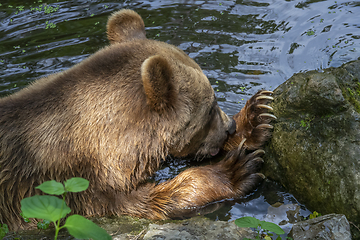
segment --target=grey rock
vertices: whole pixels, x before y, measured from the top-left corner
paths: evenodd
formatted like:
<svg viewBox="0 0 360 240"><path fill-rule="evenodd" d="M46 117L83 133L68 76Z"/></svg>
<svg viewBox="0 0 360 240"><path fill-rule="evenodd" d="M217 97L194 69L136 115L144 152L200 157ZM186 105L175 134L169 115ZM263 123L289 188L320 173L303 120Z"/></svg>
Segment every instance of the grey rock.
<svg viewBox="0 0 360 240"><path fill-rule="evenodd" d="M266 147L265 164L262 172L269 178L279 182L287 188L298 200L306 205L309 209L313 209L322 214L333 213L341 213L346 215L349 220L359 224L360 220L360 91L360 60L343 65L338 68L332 68L326 69L322 72L314 71L296 74L277 88L274 92L274 101L272 105L275 114L278 118L274 125L274 130L272 139Z"/></svg>
<svg viewBox="0 0 360 240"><path fill-rule="evenodd" d="M150 224L148 232L145 235L143 239L146 240L176 240L218 240L237 239L250 238L254 239L256 235L251 229L247 228L240 228L236 226L234 222L216 221L208 220L204 218L196 218L186 221L182 222L182 224L176 223L169 223L161 225L155 224Z"/></svg>
<svg viewBox="0 0 360 240"><path fill-rule="evenodd" d="M340 214L330 214L301 222L295 223L289 235L291 237L295 240L308 240L312 239L321 240L351 240L350 226L348 221L344 215Z"/></svg>

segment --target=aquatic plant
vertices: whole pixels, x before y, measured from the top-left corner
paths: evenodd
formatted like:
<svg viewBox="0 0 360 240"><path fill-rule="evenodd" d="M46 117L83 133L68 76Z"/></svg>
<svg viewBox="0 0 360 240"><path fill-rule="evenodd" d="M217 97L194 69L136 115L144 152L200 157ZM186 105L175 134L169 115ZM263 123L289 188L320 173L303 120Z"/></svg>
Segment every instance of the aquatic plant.
<svg viewBox="0 0 360 240"><path fill-rule="evenodd" d="M320 217L321 215L321 214L315 211L313 213L309 215L309 219L313 219L317 217Z"/></svg>
<svg viewBox="0 0 360 240"><path fill-rule="evenodd" d="M314 119L316 117L306 117L305 120L301 120L300 122L300 126L304 128L306 129L304 130L308 130L310 128L311 124L311 123Z"/></svg>

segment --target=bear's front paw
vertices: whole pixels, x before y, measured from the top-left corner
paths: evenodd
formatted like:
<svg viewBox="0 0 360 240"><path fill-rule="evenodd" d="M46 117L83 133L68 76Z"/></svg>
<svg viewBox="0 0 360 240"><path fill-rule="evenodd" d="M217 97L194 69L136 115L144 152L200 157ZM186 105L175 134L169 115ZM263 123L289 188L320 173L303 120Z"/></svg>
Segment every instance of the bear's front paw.
<svg viewBox="0 0 360 240"><path fill-rule="evenodd" d="M223 161L222 161L217 164L221 164L223 171L228 173L229 179L233 187L233 191L235 194L235 196L244 196L252 192L257 186L265 177L262 173L259 173L264 160L260 157L266 152L264 150L258 149L250 153L246 150L245 144L247 140L243 139L242 141L236 149L229 152L228 153Z"/></svg>
<svg viewBox="0 0 360 240"><path fill-rule="evenodd" d="M268 113L274 109L268 105L273 99L270 95L274 92L263 90L261 90L249 99L239 113L234 116L233 117L236 123L236 130L235 134L231 135L225 144L224 149L228 151L236 148L243 139L247 139L245 145L247 149L254 150L259 148L270 138L271 134L270 130L274 127L269 124L272 120L277 118L273 114Z"/></svg>

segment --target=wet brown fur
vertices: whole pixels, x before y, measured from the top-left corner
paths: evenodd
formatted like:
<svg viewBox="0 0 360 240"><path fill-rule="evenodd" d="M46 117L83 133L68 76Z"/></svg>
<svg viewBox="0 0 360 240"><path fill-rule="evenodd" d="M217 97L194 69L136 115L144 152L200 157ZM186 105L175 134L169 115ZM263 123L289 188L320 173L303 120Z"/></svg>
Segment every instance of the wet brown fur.
<svg viewBox="0 0 360 240"><path fill-rule="evenodd" d="M212 87L198 65L182 51L169 44L146 39L143 21L139 15L129 10L122 10L110 16L107 28L111 44L68 70L42 78L15 94L0 99L0 223L7 223L12 230L34 226L24 223L20 215L20 202L23 198L41 193L35 187L48 180L54 179L62 182L72 177L82 177L90 181L90 186L85 192L68 194L67 201L73 213L89 216L119 215L123 214L154 219L170 218L188 207L201 206L212 201L247 194L255 185L260 177L256 172L260 162L259 153L247 155L240 149L231 151L219 164L188 169L172 180L157 185L145 182L159 167L160 161L170 154L178 157L192 155L199 157L210 156L211 151L222 147L232 126L232 120L217 106Z"/></svg>

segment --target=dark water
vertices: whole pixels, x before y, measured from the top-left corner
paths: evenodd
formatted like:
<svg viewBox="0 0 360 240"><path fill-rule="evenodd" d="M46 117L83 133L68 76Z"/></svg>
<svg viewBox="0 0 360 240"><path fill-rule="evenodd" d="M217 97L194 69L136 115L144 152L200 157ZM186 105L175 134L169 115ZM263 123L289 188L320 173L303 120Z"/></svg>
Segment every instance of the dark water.
<svg viewBox="0 0 360 240"><path fill-rule="evenodd" d="M199 63L213 85L221 107L227 114L232 115L240 110L248 98L258 90L263 88L273 90L293 74L302 71L335 67L360 57L360 1L306 1L292 0L184 1L120 1L116 2L98 1L40 1L12 1L0 0L0 96L4 96L20 89L39 77L66 69L79 62L107 44L105 29L107 19L111 12L124 8L134 9L143 17L146 27L147 37L171 43L181 48ZM274 183L267 182L256 192L245 200L227 202L220 210L208 216L215 219L232 220L245 215L255 216L264 219L270 205L280 201L286 204L296 203L296 199ZM188 161L184 160L179 163L171 163L158 173L157 178L164 179L174 176L181 169L189 165ZM309 211L302 206L301 215L308 215Z"/></svg>

